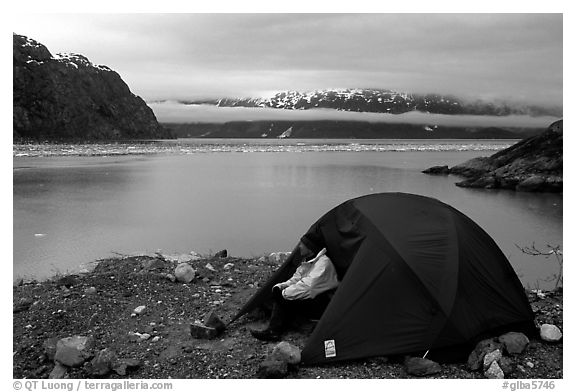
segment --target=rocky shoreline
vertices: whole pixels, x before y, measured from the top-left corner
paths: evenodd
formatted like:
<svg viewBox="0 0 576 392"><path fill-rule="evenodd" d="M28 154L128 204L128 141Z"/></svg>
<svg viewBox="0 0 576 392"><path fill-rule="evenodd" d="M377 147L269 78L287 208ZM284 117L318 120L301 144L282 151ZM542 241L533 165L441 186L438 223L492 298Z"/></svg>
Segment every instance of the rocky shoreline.
<svg viewBox="0 0 576 392"><path fill-rule="evenodd" d="M489 157L478 157L453 167L443 166L436 166L426 169L423 173L435 175L442 175L455 174L466 179L455 184L460 187L494 189L505 189L529 192L562 192L563 188L563 121L559 120L549 126L547 130L540 134L523 140L512 146Z"/></svg>
<svg viewBox="0 0 576 392"><path fill-rule="evenodd" d="M553 325L558 328L552 342L546 337L529 341L522 336L500 337L479 344L466 363L438 364L419 358L373 358L322 366L306 367L298 365L299 348L303 347L313 325L309 323L299 324L295 330L287 334L280 345L257 341L249 334L249 328L260 328L266 325L261 314L250 314L229 325L225 325L286 258L286 252L252 259L230 257L223 251L211 256L202 256L194 253L173 255L159 254L116 257L98 261L93 270L71 275L60 276L44 281L15 282L13 289L13 378L95 378L178 379L278 377L297 378L403 378L421 377L466 379L471 378L557 379L563 377L563 341L558 333L563 327L563 294L561 289L550 292L527 291L538 325ZM199 336L193 327L218 330L213 335Z"/></svg>

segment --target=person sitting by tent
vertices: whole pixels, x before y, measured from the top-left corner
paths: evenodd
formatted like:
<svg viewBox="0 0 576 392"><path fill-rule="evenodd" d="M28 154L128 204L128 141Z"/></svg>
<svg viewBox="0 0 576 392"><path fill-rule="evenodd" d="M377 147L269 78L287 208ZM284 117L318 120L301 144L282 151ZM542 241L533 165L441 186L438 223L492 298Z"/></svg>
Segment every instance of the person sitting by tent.
<svg viewBox="0 0 576 392"><path fill-rule="evenodd" d="M332 262L326 254L327 250L323 248L316 253L317 247L309 241L303 237L298 245L300 254L304 260L315 255L313 259L302 262L294 274L289 280L274 285L272 289L273 307L268 327L263 330L250 330L251 334L257 339L267 341L279 341L289 321L295 314L302 314L312 318L319 318L326 308L330 300L334 290L338 285L338 281L336 271Z"/></svg>

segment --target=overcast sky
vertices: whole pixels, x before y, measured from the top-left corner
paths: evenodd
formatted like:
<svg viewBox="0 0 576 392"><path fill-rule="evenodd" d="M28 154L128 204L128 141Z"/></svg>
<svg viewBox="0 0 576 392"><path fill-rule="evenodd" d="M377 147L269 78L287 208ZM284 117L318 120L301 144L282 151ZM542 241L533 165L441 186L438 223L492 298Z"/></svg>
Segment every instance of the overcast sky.
<svg viewBox="0 0 576 392"><path fill-rule="evenodd" d="M13 31L37 40L46 45L51 52L74 52L86 55L93 63L107 65L119 73L134 92L147 100L234 96L263 96L279 90L310 90L337 87L386 88L410 92L434 92L484 98L501 98L543 104L562 105L562 14L126 14L32 15L12 16Z"/></svg>

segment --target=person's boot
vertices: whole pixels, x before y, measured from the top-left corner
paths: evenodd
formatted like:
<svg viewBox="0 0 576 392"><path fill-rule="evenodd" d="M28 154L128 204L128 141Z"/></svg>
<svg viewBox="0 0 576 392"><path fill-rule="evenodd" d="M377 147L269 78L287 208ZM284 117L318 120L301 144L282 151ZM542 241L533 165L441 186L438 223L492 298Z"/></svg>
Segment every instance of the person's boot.
<svg viewBox="0 0 576 392"><path fill-rule="evenodd" d="M281 335L280 333L269 328L267 328L263 330L250 330L251 335L257 339L263 341L276 342L281 340Z"/></svg>
<svg viewBox="0 0 576 392"><path fill-rule="evenodd" d="M251 335L259 340L265 341L269 341L273 342L281 340L283 330L286 316L285 315L285 311L282 306L275 302L273 306L272 312L269 324L267 328L263 330L250 330Z"/></svg>

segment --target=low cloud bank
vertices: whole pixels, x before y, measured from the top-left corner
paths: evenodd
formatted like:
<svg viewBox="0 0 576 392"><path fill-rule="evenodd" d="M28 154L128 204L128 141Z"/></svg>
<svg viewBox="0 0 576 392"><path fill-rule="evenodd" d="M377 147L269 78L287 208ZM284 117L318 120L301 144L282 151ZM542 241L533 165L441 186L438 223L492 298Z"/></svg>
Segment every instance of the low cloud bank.
<svg viewBox="0 0 576 392"><path fill-rule="evenodd" d="M327 120L378 122L431 125L483 127L506 127L539 128L546 127L559 118L548 116L533 117L524 115L498 116L463 115L449 115L418 112L410 112L396 115L383 113L349 112L329 109L289 110L267 108L219 107L211 105L186 105L176 102L169 101L167 102L149 104L160 122L185 123L223 123L233 121L304 121Z"/></svg>

